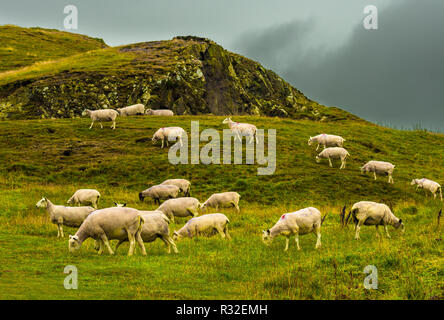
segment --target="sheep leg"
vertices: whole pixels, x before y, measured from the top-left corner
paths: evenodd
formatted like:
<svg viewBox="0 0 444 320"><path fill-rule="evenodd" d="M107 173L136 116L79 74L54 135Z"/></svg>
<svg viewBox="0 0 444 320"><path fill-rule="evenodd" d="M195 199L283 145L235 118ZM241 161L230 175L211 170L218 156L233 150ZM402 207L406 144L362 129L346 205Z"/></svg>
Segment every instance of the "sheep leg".
<svg viewBox="0 0 444 320"><path fill-rule="evenodd" d="M359 232L360 234L360 229L363 222L359 221L358 221L355 226L355 240L359 240L360 239Z"/></svg>
<svg viewBox="0 0 444 320"><path fill-rule="evenodd" d="M110 255L113 255L114 253L110 245L108 238L107 238L106 234L103 233L101 236L101 238L102 242L107 249Z"/></svg>
<svg viewBox="0 0 444 320"><path fill-rule="evenodd" d="M316 150L317 152L320 146L320 144L318 144Z"/></svg>
<svg viewBox="0 0 444 320"><path fill-rule="evenodd" d="M377 180L376 172L372 172L374 173L374 180Z"/></svg>
<svg viewBox="0 0 444 320"><path fill-rule="evenodd" d="M259 144L258 137L257 138L257 133L255 133L256 144Z"/></svg>
<svg viewBox="0 0 444 320"><path fill-rule="evenodd" d="M249 141L249 144L253 143L254 139L254 135L252 135Z"/></svg>
<svg viewBox="0 0 444 320"><path fill-rule="evenodd" d="M178 251L178 250L175 243L173 239L168 235L167 238L167 240L170 244L173 249L174 253L176 253L177 255Z"/></svg>
<svg viewBox="0 0 444 320"><path fill-rule="evenodd" d="M164 139L161 139L161 148L164 148Z"/></svg>
<svg viewBox="0 0 444 320"><path fill-rule="evenodd" d="M330 158L328 158L330 168L331 167L333 167L332 162Z"/></svg>
<svg viewBox="0 0 444 320"><path fill-rule="evenodd" d="M299 244L299 233L297 232L295 236L295 240L297 248L297 250L301 250L301 248Z"/></svg>
<svg viewBox="0 0 444 320"><path fill-rule="evenodd" d="M167 253L170 254L171 252L170 243L167 239L166 236L162 236L161 239L164 243L167 249Z"/></svg>
<svg viewBox="0 0 444 320"><path fill-rule="evenodd" d="M113 123L111 127L113 130L116 128L116 121L113 121Z"/></svg>
<svg viewBox="0 0 444 320"><path fill-rule="evenodd" d="M225 235L228 240L231 240L231 237L228 232L228 228L226 225L223 231Z"/></svg>
<svg viewBox="0 0 444 320"><path fill-rule="evenodd" d="M393 185L394 181L393 178L391 174L389 174L389 183L392 183Z"/></svg>
<svg viewBox="0 0 444 320"><path fill-rule="evenodd" d="M232 203L233 206L239 214L240 210L240 209L237 203L233 202Z"/></svg>
<svg viewBox="0 0 444 320"><path fill-rule="evenodd" d="M100 238L98 241L97 239L98 246L98 250L97 254L100 255L103 253L103 246L104 248L103 242Z"/></svg>
<svg viewBox="0 0 444 320"><path fill-rule="evenodd" d="M217 227L216 230L218 232L222 239L225 239L225 234L223 230L219 227Z"/></svg>
<svg viewBox="0 0 444 320"><path fill-rule="evenodd" d="M317 237L316 246L315 244L315 249L319 249L321 246L321 235L320 226L317 226L315 229L315 233Z"/></svg>
<svg viewBox="0 0 444 320"><path fill-rule="evenodd" d="M392 238L391 237L388 232L388 225L384 225L385 231L388 238Z"/></svg>
<svg viewBox="0 0 444 320"><path fill-rule="evenodd" d="M135 244L136 240L135 242L135 237L132 233L131 234L129 230L127 230L129 242L130 244L128 254L128 256L132 256L134 254Z"/></svg>
<svg viewBox="0 0 444 320"><path fill-rule="evenodd" d="M289 247L289 237L286 237L286 243L284 251L287 251Z"/></svg>
<svg viewBox="0 0 444 320"><path fill-rule="evenodd" d="M137 243L138 243L141 250L143 256L145 256L147 255L143 240L141 236L141 230L140 230L136 232L136 237Z"/></svg>
<svg viewBox="0 0 444 320"><path fill-rule="evenodd" d="M375 225L376 230L376 234L379 239L381 236L379 229L379 225Z"/></svg>
<svg viewBox="0 0 444 320"><path fill-rule="evenodd" d="M92 129L94 124L94 122L93 120L89 128L90 129Z"/></svg>
<svg viewBox="0 0 444 320"><path fill-rule="evenodd" d="M57 225L57 229L58 233L57 234L57 238L62 237L63 237L63 233L62 224L58 223Z"/></svg>
<svg viewBox="0 0 444 320"><path fill-rule="evenodd" d="M99 123L101 127L102 130L103 128L103 126L101 122L99 122Z"/></svg>

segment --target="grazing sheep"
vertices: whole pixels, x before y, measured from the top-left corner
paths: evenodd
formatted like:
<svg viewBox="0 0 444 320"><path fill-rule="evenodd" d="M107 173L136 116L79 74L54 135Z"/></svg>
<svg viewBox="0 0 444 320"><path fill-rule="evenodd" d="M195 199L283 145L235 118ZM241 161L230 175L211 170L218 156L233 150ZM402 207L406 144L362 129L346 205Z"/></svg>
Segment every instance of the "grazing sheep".
<svg viewBox="0 0 444 320"><path fill-rule="evenodd" d="M442 193L442 189L440 185L437 182L424 178L421 179L414 179L411 181L411 185L415 185L416 183L416 190L418 190L418 188L422 188L431 192L433 195L435 199L439 191L440 198L442 202L443 200Z"/></svg>
<svg viewBox="0 0 444 320"><path fill-rule="evenodd" d="M97 209L97 205L100 197L101 196L99 192L97 190L93 189L78 189L73 195L67 202L67 204L77 205L80 206L81 204L85 205L89 204L93 206L96 210Z"/></svg>
<svg viewBox="0 0 444 320"><path fill-rule="evenodd" d="M129 239L130 244L128 256L132 256L134 252L136 240L142 250L142 255L146 255L146 251L141 236L141 231L144 224L144 220L138 210L131 208L114 207L97 210L86 218L74 236L69 236L68 248L70 252L78 250L83 242L88 238L92 238L99 242L99 247L98 254L102 254L105 246L111 255L114 253L110 246L109 241L114 239L121 240Z"/></svg>
<svg viewBox="0 0 444 320"><path fill-rule="evenodd" d="M170 220L174 221L174 217L185 217L189 216L196 217L199 213L199 209L201 205L198 199L190 197L183 197L175 199L170 199L166 201L155 210L163 212Z"/></svg>
<svg viewBox="0 0 444 320"><path fill-rule="evenodd" d="M377 174L380 175L388 175L388 183L394 183L394 181L392 176L395 165L392 164L388 162L378 161L368 161L362 168L361 166L361 171L362 173L367 172L372 172L374 173L374 177L375 181L377 178Z"/></svg>
<svg viewBox="0 0 444 320"><path fill-rule="evenodd" d="M191 183L188 180L184 179L168 179L161 183L160 185L174 185L176 186L181 190L179 191L184 193L184 196L190 196L190 187Z"/></svg>
<svg viewBox="0 0 444 320"><path fill-rule="evenodd" d="M346 160L349 155L348 151L345 149L341 147L330 147L325 149L317 156L316 157L316 163L320 163L321 159L324 158L328 159L330 167L333 167L331 159L337 159L337 158L341 159L341 164L340 169L341 169L345 168L346 164Z"/></svg>
<svg viewBox="0 0 444 320"><path fill-rule="evenodd" d="M93 125L95 121L98 121L103 130L103 126L101 122L108 121L112 121L112 125L111 128L115 130L116 124L116 119L119 114L118 111L112 109L108 109L92 110L86 109L82 112L82 116L86 116L87 115L91 118L92 122L89 129L92 129Z"/></svg>
<svg viewBox="0 0 444 320"><path fill-rule="evenodd" d="M145 197L151 197L156 205L156 203L160 204L160 200L165 200L173 198L177 198L180 190L177 186L171 185L155 185L139 193L139 198L141 202L143 202Z"/></svg>
<svg viewBox="0 0 444 320"><path fill-rule="evenodd" d="M187 134L186 133L184 129L180 127L164 127L166 128L161 128L157 130L153 136L152 141L154 145L158 140L161 140L161 148L163 148L165 142L167 147L168 147L168 140L173 141L171 140L178 139L181 147L182 145L183 147L182 137Z"/></svg>
<svg viewBox="0 0 444 320"><path fill-rule="evenodd" d="M321 245L321 226L326 216L326 214L323 219L319 210L312 207L308 207L295 212L287 213L283 214L276 224L270 229L263 231L262 239L265 244L270 244L275 237L282 235L286 237L286 245L284 251L287 251L289 246L289 240L291 236L295 236L296 245L298 250L301 250L299 243L299 235L304 235L313 232L317 237L315 248L318 249Z"/></svg>
<svg viewBox="0 0 444 320"><path fill-rule="evenodd" d="M118 111L120 116L126 116L143 115L145 112L145 106L142 104L137 104L129 106L122 108L118 108L117 111Z"/></svg>
<svg viewBox="0 0 444 320"><path fill-rule="evenodd" d="M368 201L362 201L354 204L347 218L347 222L350 215L351 214L354 220L355 226L355 239L358 240L359 238L360 227L364 225L368 226L375 225L377 231L377 235L380 235L378 227L379 225L383 225L388 238L390 237L387 226L391 225L396 228L400 228L400 226L404 233L404 225L402 219L398 219L392 212L388 206L384 204Z"/></svg>
<svg viewBox="0 0 444 320"><path fill-rule="evenodd" d="M308 145L312 145L313 143L317 143L317 146L316 150L317 152L319 148L322 144L325 150L326 147L343 147L343 144L346 140L339 136L335 135L323 134L321 134L314 137L310 137L308 141Z"/></svg>
<svg viewBox="0 0 444 320"><path fill-rule="evenodd" d="M241 196L236 192L225 192L223 193L217 193L210 196L201 206L202 210L206 211L207 208L214 208L217 210L220 208L225 208L232 207L236 208L237 212L240 212L239 204L239 200Z"/></svg>
<svg viewBox="0 0 444 320"><path fill-rule="evenodd" d="M241 136L251 137L248 143L252 143L255 137L256 139L256 144L258 144L258 139L256 134L257 128L257 127L251 124L245 123L241 123L232 121L231 118L227 118L223 120L223 124L228 124L229 127L234 134L235 134L239 141L242 141Z"/></svg>
<svg viewBox="0 0 444 320"><path fill-rule="evenodd" d="M160 211L139 211L142 216L144 223L141 232L141 237L144 242L152 242L159 238L164 242L167 248L167 252L171 254L171 246L173 249L174 253L178 253L178 251L175 243L169 234L169 226L170 220ZM129 241L126 237L125 239L120 239L115 249L115 253L119 246L124 242Z"/></svg>
<svg viewBox="0 0 444 320"><path fill-rule="evenodd" d="M160 109L156 110L148 109L146 111L146 115L161 116L174 116L174 112L170 110L166 109Z"/></svg>
<svg viewBox="0 0 444 320"><path fill-rule="evenodd" d="M228 226L229 220L224 214L218 213L204 215L190 219L179 231L174 231L173 235L173 239L176 241L184 237L192 238L198 236L212 236L218 233L223 239L226 238L230 240L231 238L228 232Z"/></svg>
<svg viewBox="0 0 444 320"><path fill-rule="evenodd" d="M45 208L50 215L50 219L53 224L57 224L58 230L57 237L64 237L63 230L63 225L71 227L79 227L88 215L96 209L89 206L85 207L67 207L59 205L55 205L47 198L43 197L41 200L36 203L36 208Z"/></svg>

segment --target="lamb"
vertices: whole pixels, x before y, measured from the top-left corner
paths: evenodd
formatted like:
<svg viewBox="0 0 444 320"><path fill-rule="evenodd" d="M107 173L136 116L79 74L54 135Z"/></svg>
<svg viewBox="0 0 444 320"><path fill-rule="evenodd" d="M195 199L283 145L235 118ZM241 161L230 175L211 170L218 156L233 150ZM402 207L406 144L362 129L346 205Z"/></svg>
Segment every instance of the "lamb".
<svg viewBox="0 0 444 320"><path fill-rule="evenodd" d="M442 202L443 200L442 193L442 189L440 185L437 182L424 178L420 179L414 179L411 181L411 185L417 185L416 190L418 190L418 188L422 188L431 192L433 195L435 199L439 191L440 198Z"/></svg>
<svg viewBox="0 0 444 320"><path fill-rule="evenodd" d="M289 246L289 240L291 236L295 236L296 245L298 250L301 250L299 243L299 235L304 235L313 232L317 237L315 248L317 249L321 247L321 225L325 219L326 215L322 218L319 210L313 207L308 207L295 212L287 213L283 214L275 225L270 229L263 231L262 239L265 244L270 244L275 237L282 235L286 237L286 245L284 251L287 251Z"/></svg>
<svg viewBox="0 0 444 320"><path fill-rule="evenodd" d="M190 219L179 231L174 231L173 235L173 239L176 241L184 237L194 238L193 237L204 235L207 236L212 236L218 233L223 239L227 238L229 241L231 238L228 232L229 219L223 214L218 213L204 215Z"/></svg>
<svg viewBox="0 0 444 320"><path fill-rule="evenodd" d="M378 226L383 224L387 237L390 238L387 226L391 225L397 229L401 227L403 233L405 229L402 219L397 218L392 212L388 206L384 204L368 201L362 201L354 204L347 218L347 222L350 215L351 214L354 220L355 226L355 238L356 240L360 239L359 234L361 225L365 225L368 226L375 225L378 237L380 235Z"/></svg>
<svg viewBox="0 0 444 320"><path fill-rule="evenodd" d="M102 254L105 247L112 256L114 253L110 246L109 241L114 239L121 240L129 239L130 247L129 246L128 256L132 256L134 252L136 240L142 250L142 255L146 255L146 251L144 245L141 235L141 231L144 224L144 219L138 210L132 208L116 207L97 210L86 218L74 236L69 236L68 248L71 253L78 250L83 242L88 238L92 238L99 242L99 247L98 254Z"/></svg>
<svg viewBox="0 0 444 320"><path fill-rule="evenodd" d="M95 210L95 209L89 206L81 207L67 207L59 205L54 205L50 200L44 197L36 203L36 208L45 208L50 215L50 219L53 224L57 224L58 232L57 237L64 237L63 229L63 225L71 227L79 227L89 214Z"/></svg>
<svg viewBox="0 0 444 320"><path fill-rule="evenodd" d="M165 200L173 198L177 198L180 190L177 186L171 185L155 185L139 193L139 198L141 202L143 202L145 197L150 197L155 200L154 201L155 205L157 202L160 206L160 200Z"/></svg>
<svg viewBox="0 0 444 320"><path fill-rule="evenodd" d="M161 183L160 185L174 185L176 186L181 190L179 191L184 193L184 196L190 196L190 187L191 183L188 180L184 179L168 179Z"/></svg>
<svg viewBox="0 0 444 320"><path fill-rule="evenodd" d="M346 140L339 136L335 135L323 134L321 134L314 137L310 137L308 141L308 145L312 145L313 143L317 143L317 146L316 150L317 152L319 148L322 144L325 150L326 147L343 147L343 144Z"/></svg>
<svg viewBox="0 0 444 320"><path fill-rule="evenodd" d="M333 167L331 159L337 159L337 158L341 159L341 164L340 169L344 169L346 165L346 160L349 155L348 151L345 149L341 147L330 147L325 149L320 153L316 157L316 163L320 163L321 159L324 158L328 159L330 167Z"/></svg>
<svg viewBox="0 0 444 320"><path fill-rule="evenodd" d="M236 192L225 192L223 193L217 193L212 195L201 205L201 209L205 211L209 208L214 208L217 210L220 208L235 207L238 213L240 212L239 205L239 201L241 196Z"/></svg>
<svg viewBox="0 0 444 320"><path fill-rule="evenodd" d="M256 132L257 131L257 127L251 124L245 123L241 123L232 121L231 118L227 118L223 120L223 124L228 124L229 127L234 134L235 134L239 141L242 141L241 136L251 137L248 143L252 143L255 137L256 139L256 144L258 144L258 140Z"/></svg>
<svg viewBox="0 0 444 320"><path fill-rule="evenodd" d="M157 130L154 134L152 138L153 145L154 144L159 140L161 140L162 146L161 144L161 148L163 148L165 142L167 147L168 145L168 140L173 141L171 140L178 139L179 142L181 147L183 146L182 137L187 134L186 133L184 129L180 127L165 127Z"/></svg>
<svg viewBox="0 0 444 320"><path fill-rule="evenodd" d="M122 108L118 108L117 111L118 111L120 116L126 116L143 115L145 112L145 106L142 104L137 104L129 106Z"/></svg>
<svg viewBox="0 0 444 320"><path fill-rule="evenodd" d="M199 215L199 209L201 205L198 199L190 197L183 197L175 199L170 199L166 201L155 210L163 212L170 220L174 221L174 217L185 217L190 216L194 217Z"/></svg>
<svg viewBox="0 0 444 320"><path fill-rule="evenodd" d="M67 204L71 204L80 206L80 204L86 205L88 204L92 205L95 209L97 209L97 205L100 197L100 193L96 190L92 189L78 189L73 195L67 202Z"/></svg>
<svg viewBox="0 0 444 320"><path fill-rule="evenodd" d="M378 161L368 161L362 168L361 166L361 171L362 173L367 172L372 172L374 173L374 177L375 181L377 178L377 174L380 175L388 175L388 183L394 183L393 177L392 176L395 165L392 164L388 162Z"/></svg>
<svg viewBox="0 0 444 320"><path fill-rule="evenodd" d="M88 129L92 129L93 126L95 121L98 121L103 130L103 126L101 122L108 121L112 121L112 125L111 128L115 130L116 124L116 119L119 114L118 111L112 109L108 109L92 110L86 109L82 112L82 116L86 116L87 115L91 118L92 122L90 127Z"/></svg>
<svg viewBox="0 0 444 320"><path fill-rule="evenodd" d="M160 109L156 110L148 109L146 111L146 115L161 116L174 116L174 112L170 110L166 109Z"/></svg>

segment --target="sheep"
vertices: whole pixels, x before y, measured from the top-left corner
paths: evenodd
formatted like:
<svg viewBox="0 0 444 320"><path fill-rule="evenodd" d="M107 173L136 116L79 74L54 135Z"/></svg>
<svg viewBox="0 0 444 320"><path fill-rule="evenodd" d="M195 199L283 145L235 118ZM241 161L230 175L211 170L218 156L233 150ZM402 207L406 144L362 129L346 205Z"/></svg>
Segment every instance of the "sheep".
<svg viewBox="0 0 444 320"><path fill-rule="evenodd" d="M214 208L217 210L220 208L234 207L237 211L239 214L240 210L239 205L239 200L241 196L236 192L226 192L222 193L217 193L212 195L201 205L201 209L205 212L207 208Z"/></svg>
<svg viewBox="0 0 444 320"><path fill-rule="evenodd" d="M313 232L317 237L315 248L317 249L321 247L321 225L325 219L326 215L322 218L319 210L313 207L308 207L295 212L287 213L283 214L278 221L272 228L262 232L262 239L265 244L270 244L275 237L282 235L286 237L286 245L284 251L288 251L290 237L295 235L295 241L297 246L297 250L301 250L299 243L299 235L304 235Z"/></svg>
<svg viewBox="0 0 444 320"><path fill-rule="evenodd" d="M228 232L229 219L222 213L212 213L193 218L188 221L180 230L174 231L173 236L173 240L177 241L184 237L188 237L191 238L202 235L208 236L212 236L218 233L223 239L227 238L229 241L231 238Z"/></svg>
<svg viewBox="0 0 444 320"><path fill-rule="evenodd" d="M190 216L194 217L199 215L199 209L201 205L198 199L190 197L183 197L175 199L170 199L166 201L155 210L163 212L170 220L174 221L174 217L185 217Z"/></svg>
<svg viewBox="0 0 444 320"><path fill-rule="evenodd" d="M114 130L116 126L116 118L119 114L118 111L112 109L108 109L92 110L86 109L82 112L82 116L86 116L87 115L91 118L92 122L89 128L91 130L93 126L95 121L98 121L103 130L103 126L101 122L108 121L112 121L112 126L110 127Z"/></svg>
<svg viewBox="0 0 444 320"><path fill-rule="evenodd" d="M341 147L330 147L325 149L320 153L316 157L316 163L320 163L321 159L324 158L328 159L330 167L333 167L331 159L340 158L341 160L341 164L340 169L344 169L346 165L346 160L349 155L350 155L347 150Z"/></svg>
<svg viewBox="0 0 444 320"><path fill-rule="evenodd" d="M118 111L120 116L126 116L143 115L145 112L145 106L142 104L137 104L129 106L122 108L118 108L117 111Z"/></svg>
<svg viewBox="0 0 444 320"><path fill-rule="evenodd" d="M308 145L310 146L314 143L317 143L317 147L316 150L317 152L321 144L322 146L323 144L324 149L327 147L343 147L343 144L346 140L339 136L335 135L323 134L321 134L314 137L310 137L308 141Z"/></svg>
<svg viewBox="0 0 444 320"><path fill-rule="evenodd" d="M96 190L92 189L78 189L73 195L67 202L67 204L71 204L80 206L80 204L84 204L84 205L88 204L92 205L95 209L97 209L97 205L100 197L100 193Z"/></svg>
<svg viewBox="0 0 444 320"><path fill-rule="evenodd" d="M184 179L168 179L161 183L160 185L174 185L176 186L181 190L179 191L184 193L184 196L190 196L190 187L191 183L188 180Z"/></svg>
<svg viewBox="0 0 444 320"><path fill-rule="evenodd" d="M359 234L361 225L365 225L368 226L375 225L377 233L377 236L380 236L379 229L378 230L379 225L383 225L385 229L386 234L388 238L391 238L388 232L387 226L391 225L397 229L401 227L403 233L405 229L402 219L400 219L395 216L387 205L370 201L362 201L354 204L347 218L347 222L350 215L351 214L354 220L355 226L355 239L358 240L360 239Z"/></svg>
<svg viewBox="0 0 444 320"><path fill-rule="evenodd" d="M258 144L258 138L256 133L257 129L257 127L251 124L245 123L241 123L232 121L231 118L227 118L223 120L223 124L228 124L228 125L231 130L236 136L240 142L242 141L241 136L251 137L248 143L252 143L255 137L256 141L256 144Z"/></svg>
<svg viewBox="0 0 444 320"><path fill-rule="evenodd" d="M144 242L152 242L159 238L164 242L167 248L167 251L170 255L172 246L174 253L178 253L178 251L175 243L169 234L169 225L170 221L166 215L160 211L139 211L142 216L144 223L140 234ZM119 246L124 242L129 240L126 238L120 240L116 246L115 251L116 252Z"/></svg>
<svg viewBox="0 0 444 320"><path fill-rule="evenodd" d="M159 109L157 110L147 109L145 113L147 114L145 115L162 116L174 116L174 112L170 110L166 109Z"/></svg>
<svg viewBox="0 0 444 320"><path fill-rule="evenodd" d="M157 202L160 206L160 200L165 200L173 198L177 198L180 190L177 186L171 185L155 185L139 193L139 199L142 203L143 202L145 197L150 197L155 200L154 201L155 205Z"/></svg>
<svg viewBox="0 0 444 320"><path fill-rule="evenodd" d="M157 130L154 134L152 138L153 145L154 144L159 140L161 140L161 148L164 148L164 142L168 148L168 140L173 141L171 140L178 139L179 142L181 147L183 146L182 137L182 136L186 135L186 133L184 129L180 127L165 127Z"/></svg>
<svg viewBox="0 0 444 320"><path fill-rule="evenodd" d="M361 171L362 173L367 172L372 172L374 173L374 177L375 181L377 178L377 174L380 175L388 175L388 183L394 183L393 177L392 176L395 165L392 164L388 162L378 161L368 161L362 168L361 166Z"/></svg>
<svg viewBox="0 0 444 320"><path fill-rule="evenodd" d="M439 191L440 198L442 202L443 200L442 193L442 189L440 185L437 182L424 178L421 179L414 179L411 181L411 185L415 185L416 183L416 190L418 190L418 188L422 188L431 192L433 195L435 199Z"/></svg>
<svg viewBox="0 0 444 320"><path fill-rule="evenodd" d="M131 208L113 207L97 210L88 216L84 221L74 236L69 235L68 248L71 253L78 250L83 242L88 238L92 238L99 242L99 246L98 255L102 254L104 248L108 249L109 254L113 255L114 253L110 246L109 241L115 239L120 240L129 239L130 244L128 256L132 256L134 252L136 240L139 245L144 256L147 255L141 235L141 231L144 224L144 219L138 210Z"/></svg>
<svg viewBox="0 0 444 320"><path fill-rule="evenodd" d="M57 237L64 237L63 229L63 225L71 227L79 227L89 214L95 210L95 209L89 206L81 207L67 207L59 205L54 205L50 200L44 197L36 203L36 208L45 208L50 215L50 219L53 224L57 224L58 232Z"/></svg>

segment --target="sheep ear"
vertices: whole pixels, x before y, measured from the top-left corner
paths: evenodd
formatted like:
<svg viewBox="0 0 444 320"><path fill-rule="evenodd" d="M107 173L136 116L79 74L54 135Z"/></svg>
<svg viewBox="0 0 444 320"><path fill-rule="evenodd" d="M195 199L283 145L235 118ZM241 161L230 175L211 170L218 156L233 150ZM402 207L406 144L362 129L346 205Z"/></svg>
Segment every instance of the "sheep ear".
<svg viewBox="0 0 444 320"><path fill-rule="evenodd" d="M116 207L117 205L117 203L115 202L113 202Z"/></svg>
<svg viewBox="0 0 444 320"><path fill-rule="evenodd" d="M399 219L399 223L402 223L402 219Z"/></svg>
<svg viewBox="0 0 444 320"><path fill-rule="evenodd" d="M271 233L269 228L267 231L267 234L270 234Z"/></svg>
<svg viewBox="0 0 444 320"><path fill-rule="evenodd" d="M125 203L124 202L123 207L126 207L127 204Z"/></svg>

